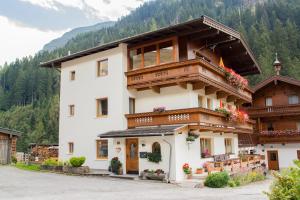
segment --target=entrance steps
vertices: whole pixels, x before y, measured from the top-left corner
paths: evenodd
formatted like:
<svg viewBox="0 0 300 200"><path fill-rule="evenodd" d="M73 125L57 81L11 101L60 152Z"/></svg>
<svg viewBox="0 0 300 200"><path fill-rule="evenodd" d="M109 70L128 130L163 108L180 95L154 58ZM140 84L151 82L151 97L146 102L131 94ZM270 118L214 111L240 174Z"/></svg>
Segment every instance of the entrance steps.
<svg viewBox="0 0 300 200"><path fill-rule="evenodd" d="M138 175L134 175L128 174L120 175L110 174L109 178L110 177L113 178L117 178L131 180L139 180L139 176Z"/></svg>

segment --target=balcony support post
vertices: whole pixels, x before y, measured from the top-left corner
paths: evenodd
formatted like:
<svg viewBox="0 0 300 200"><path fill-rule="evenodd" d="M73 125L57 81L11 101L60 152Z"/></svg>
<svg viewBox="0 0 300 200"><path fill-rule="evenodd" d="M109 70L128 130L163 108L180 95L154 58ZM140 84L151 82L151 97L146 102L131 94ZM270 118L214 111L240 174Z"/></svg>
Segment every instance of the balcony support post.
<svg viewBox="0 0 300 200"><path fill-rule="evenodd" d="M211 86L206 86L205 89L205 95L208 95L213 94L218 91L219 91L219 88L218 88Z"/></svg>

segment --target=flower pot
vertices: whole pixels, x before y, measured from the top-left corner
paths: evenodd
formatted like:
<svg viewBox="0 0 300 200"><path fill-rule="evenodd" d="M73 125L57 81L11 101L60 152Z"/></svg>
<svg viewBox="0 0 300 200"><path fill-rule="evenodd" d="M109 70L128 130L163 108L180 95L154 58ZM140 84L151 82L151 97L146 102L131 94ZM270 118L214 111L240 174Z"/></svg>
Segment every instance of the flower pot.
<svg viewBox="0 0 300 200"><path fill-rule="evenodd" d="M196 169L196 174L202 174L203 173L203 169Z"/></svg>

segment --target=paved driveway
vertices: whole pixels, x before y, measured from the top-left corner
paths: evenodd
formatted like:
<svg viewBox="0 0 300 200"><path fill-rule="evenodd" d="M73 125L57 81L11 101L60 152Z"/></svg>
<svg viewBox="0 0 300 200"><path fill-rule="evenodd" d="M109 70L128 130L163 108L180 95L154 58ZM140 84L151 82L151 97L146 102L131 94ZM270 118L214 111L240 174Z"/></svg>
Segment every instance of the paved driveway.
<svg viewBox="0 0 300 200"><path fill-rule="evenodd" d="M20 170L12 167L6 167L0 166L0 200L17 200L21 199L30 200L87 200L91 199L108 200L156 200L181 200L185 199L192 200L227 200L231 199L238 200L259 200L268 199L261 193L269 188L270 181L261 182L238 188L211 189L209 188L195 188L171 184L165 184L157 182L143 181L136 181L116 179L100 177L92 177L70 176L51 173L33 172Z"/></svg>

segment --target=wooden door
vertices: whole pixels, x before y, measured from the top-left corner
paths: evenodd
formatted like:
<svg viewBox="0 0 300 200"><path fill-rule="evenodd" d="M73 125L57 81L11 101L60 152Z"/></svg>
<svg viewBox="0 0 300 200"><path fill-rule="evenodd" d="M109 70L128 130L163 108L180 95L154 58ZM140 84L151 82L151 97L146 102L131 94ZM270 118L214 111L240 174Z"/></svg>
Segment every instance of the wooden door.
<svg viewBox="0 0 300 200"><path fill-rule="evenodd" d="M132 139L126 139L126 170L128 174L138 174L139 170L138 153L138 139L136 138Z"/></svg>
<svg viewBox="0 0 300 200"><path fill-rule="evenodd" d="M279 162L278 155L278 151L274 150L270 151L267 152L268 158L268 166L269 170L279 170Z"/></svg>
<svg viewBox="0 0 300 200"><path fill-rule="evenodd" d="M0 165L3 164L8 164L8 159L9 149L8 140L0 140Z"/></svg>

